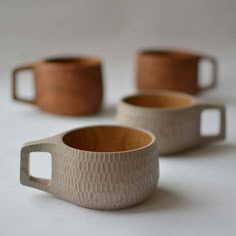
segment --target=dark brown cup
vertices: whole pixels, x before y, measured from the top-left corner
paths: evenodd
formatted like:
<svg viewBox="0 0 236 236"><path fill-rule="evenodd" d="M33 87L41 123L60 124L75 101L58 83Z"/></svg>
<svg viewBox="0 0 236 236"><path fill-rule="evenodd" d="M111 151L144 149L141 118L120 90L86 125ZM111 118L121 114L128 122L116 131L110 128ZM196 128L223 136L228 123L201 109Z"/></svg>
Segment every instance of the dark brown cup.
<svg viewBox="0 0 236 236"><path fill-rule="evenodd" d="M216 86L217 78L217 63L216 59L210 56L202 55L198 55L190 52L174 50L148 50L138 53L137 60L137 71L136 78L137 86L138 90L152 90L161 89L177 91L183 92L194 95L200 92L207 90ZM213 70L211 82L205 87L200 87L199 82L198 68L201 61L209 61L212 65Z"/></svg>
<svg viewBox="0 0 236 236"><path fill-rule="evenodd" d="M13 99L22 102L30 103L35 105L43 111L63 115L85 115L98 112L101 107L103 94L101 61L98 58L82 57L80 58L61 58L49 59L18 67L13 70ZM34 99L30 100L20 98L17 94L17 82L16 80L18 71L32 70L34 75L35 95Z"/></svg>

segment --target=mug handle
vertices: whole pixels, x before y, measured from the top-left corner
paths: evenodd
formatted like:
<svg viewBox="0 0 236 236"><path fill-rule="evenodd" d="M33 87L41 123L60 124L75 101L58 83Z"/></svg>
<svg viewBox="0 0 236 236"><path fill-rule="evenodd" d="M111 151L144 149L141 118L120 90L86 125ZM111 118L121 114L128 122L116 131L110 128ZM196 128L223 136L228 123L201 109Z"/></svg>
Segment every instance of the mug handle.
<svg viewBox="0 0 236 236"><path fill-rule="evenodd" d="M225 110L225 106L220 104L200 103L199 105L198 103L199 113L200 117L199 118L200 123L201 121L201 113L205 110L211 109L215 109L219 110L220 114L220 130L218 134L214 135L206 135L202 136L199 129L199 137L201 141L203 144L225 139L226 133L226 125ZM200 124L199 127L201 127Z"/></svg>
<svg viewBox="0 0 236 236"><path fill-rule="evenodd" d="M21 98L17 95L17 84L16 77L17 79L17 74L19 71L28 70L33 70L33 65L23 65L25 66L21 66L14 69L12 75L12 95L13 99L21 102L27 103L34 104L34 100L36 99L29 100L31 99L27 99Z"/></svg>
<svg viewBox="0 0 236 236"><path fill-rule="evenodd" d="M30 153L33 152L47 152L51 154L51 155L53 159L53 148L54 150L56 144L50 143L44 143L40 141L36 141L34 142L26 143L22 149L21 150L20 179L21 184L41 190L48 192L49 189L51 184L51 179L46 179L35 177L30 175Z"/></svg>
<svg viewBox="0 0 236 236"><path fill-rule="evenodd" d="M210 84L206 85L208 86L202 87L199 85L198 84L198 89L200 92L208 90L215 87L217 85L218 75L218 67L217 60L213 57L205 55L202 55L198 58L200 58L200 61L209 61L212 65L212 78Z"/></svg>

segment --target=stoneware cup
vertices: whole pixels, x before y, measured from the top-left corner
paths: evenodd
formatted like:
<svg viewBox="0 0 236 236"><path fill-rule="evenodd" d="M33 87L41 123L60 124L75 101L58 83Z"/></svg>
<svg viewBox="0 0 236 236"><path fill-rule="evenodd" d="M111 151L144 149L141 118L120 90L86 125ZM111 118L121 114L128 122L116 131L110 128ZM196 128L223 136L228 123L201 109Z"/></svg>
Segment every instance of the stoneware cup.
<svg viewBox="0 0 236 236"><path fill-rule="evenodd" d="M22 184L28 186L51 193L62 199L81 206L89 208L109 210L124 208L137 204L148 198L157 186L159 175L159 163L155 136L151 133L145 130L121 126L95 126L82 128L60 134L53 137L38 141L26 143L21 150L21 167L20 180ZM30 152L50 152L52 160L52 179L42 179L30 175Z"/></svg>
<svg viewBox="0 0 236 236"><path fill-rule="evenodd" d="M85 115L98 112L101 106L103 93L102 84L102 75L101 62L98 58L83 57L79 58L61 58L49 59L18 67L13 70L13 98L18 101L34 104L42 110L51 113L63 115ZM17 95L17 73L25 70L30 70L34 72L35 96L32 100L29 100L22 98Z"/></svg>
<svg viewBox="0 0 236 236"><path fill-rule="evenodd" d="M158 89L171 90L183 92L188 93L193 95L205 90L207 90L216 86L217 78L217 64L216 59L210 56L202 55L198 55L190 52L174 50L148 50L142 51L137 55L137 69L136 78L137 86L138 90L154 90ZM210 82L207 86L203 87L199 85L199 61L209 61L212 65L212 77Z"/></svg>
<svg viewBox="0 0 236 236"><path fill-rule="evenodd" d="M143 128L153 132L157 138L159 154L165 155L172 154L205 144L221 140L225 138L225 109L224 105L209 103L196 98L189 95L178 92L166 91L162 90L154 93L146 93L133 95L123 98L120 103L118 108L117 119L119 124ZM220 129L219 133L215 135L207 136L201 134L201 116L202 112L210 109L219 110L220 116Z"/></svg>

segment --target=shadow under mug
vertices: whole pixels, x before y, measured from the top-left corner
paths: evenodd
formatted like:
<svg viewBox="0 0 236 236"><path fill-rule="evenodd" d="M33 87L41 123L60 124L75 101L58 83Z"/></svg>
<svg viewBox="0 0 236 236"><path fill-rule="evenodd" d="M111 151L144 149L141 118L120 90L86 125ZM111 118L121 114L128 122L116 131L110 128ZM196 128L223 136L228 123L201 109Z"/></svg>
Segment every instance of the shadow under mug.
<svg viewBox="0 0 236 236"><path fill-rule="evenodd" d="M211 56L203 55L199 55L189 52L178 50L145 50L138 53L137 58L136 67L137 65L136 79L137 87L139 91L146 90L155 90L157 89L170 90L188 93L193 95L198 93L212 88L216 86L217 80L217 63L216 59ZM207 61L212 64L212 77L210 83L204 87L199 85L199 63L202 61Z"/></svg>
<svg viewBox="0 0 236 236"><path fill-rule="evenodd" d="M80 58L59 58L49 59L18 67L13 70L13 99L22 102L33 104L40 108L43 111L63 115L85 115L98 112L100 109L102 102L103 93L102 78L102 67L100 59L88 57L82 57ZM29 70L33 71L34 77L35 96L31 101L20 97L17 94L17 73L25 70Z"/></svg>
<svg viewBox="0 0 236 236"><path fill-rule="evenodd" d="M214 104L206 102L189 95L183 93L160 90L152 93L145 93L132 95L122 99L118 107L117 120L119 124L143 128L153 132L156 135L158 147L158 152L163 155L167 155L172 154L215 141L225 139L225 106L220 104ZM201 134L201 117L202 111L213 109L220 111L220 130L218 134L206 136Z"/></svg>
<svg viewBox="0 0 236 236"><path fill-rule="evenodd" d="M22 184L48 192L55 195L60 198L78 205L89 208L110 210L124 208L140 203L146 199L155 191L159 176L159 162L155 136L151 133L145 130L121 126L93 126L76 129L45 139L24 144L21 150L21 157L20 180ZM30 152L50 152L52 160L52 175L51 179L43 179L36 177L30 175Z"/></svg>

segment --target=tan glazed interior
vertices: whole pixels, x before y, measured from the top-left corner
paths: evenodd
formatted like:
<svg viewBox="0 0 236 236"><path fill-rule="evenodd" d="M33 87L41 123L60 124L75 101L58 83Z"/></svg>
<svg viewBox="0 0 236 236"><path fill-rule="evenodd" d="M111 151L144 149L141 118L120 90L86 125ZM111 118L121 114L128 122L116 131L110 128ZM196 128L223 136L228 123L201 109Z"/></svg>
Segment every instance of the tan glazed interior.
<svg viewBox="0 0 236 236"><path fill-rule="evenodd" d="M161 94L154 94L156 95L150 94L141 94L128 97L123 100L124 102L132 105L145 107L154 108L177 108L189 106L193 103L192 102L191 98L185 96L180 94L164 94L159 93Z"/></svg>
<svg viewBox="0 0 236 236"><path fill-rule="evenodd" d="M87 151L100 152L119 152L132 150L140 148L145 146L152 142L152 136L145 132L140 130L125 127L113 126L99 126L95 127L90 127L78 129L65 134L63 138L63 142L70 147L78 149Z"/></svg>

